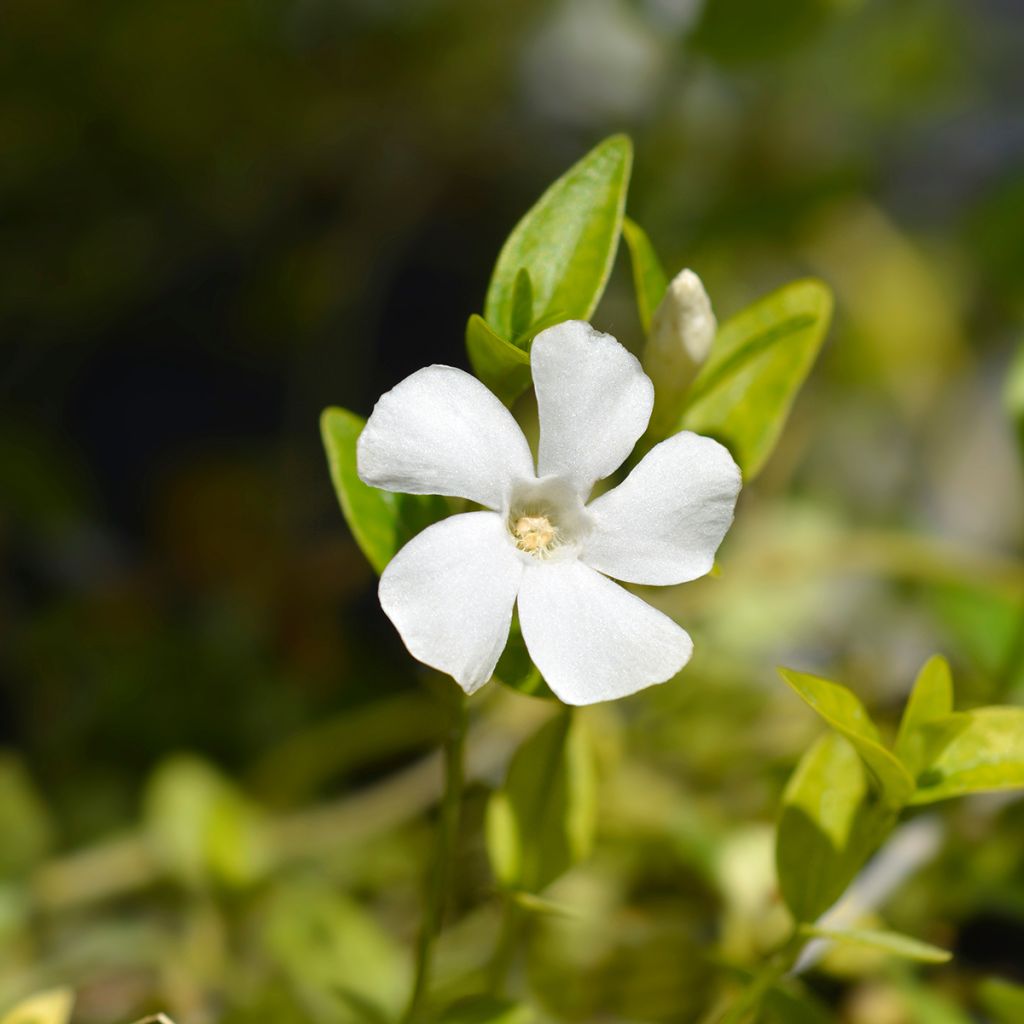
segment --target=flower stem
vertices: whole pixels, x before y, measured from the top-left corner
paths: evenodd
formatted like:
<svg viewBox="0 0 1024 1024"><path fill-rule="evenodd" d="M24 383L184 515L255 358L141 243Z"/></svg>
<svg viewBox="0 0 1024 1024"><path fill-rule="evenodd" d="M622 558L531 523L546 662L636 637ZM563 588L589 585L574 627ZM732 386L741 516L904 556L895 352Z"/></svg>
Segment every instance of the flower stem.
<svg viewBox="0 0 1024 1024"><path fill-rule="evenodd" d="M464 785L464 753L467 724L466 700L460 692L454 704L452 725L444 744L445 783L438 818L435 854L428 885L424 915L417 947L414 982L408 1005L402 1019L403 1024L412 1024L418 1017L428 988L437 937L441 931L445 908L450 894L454 857Z"/></svg>

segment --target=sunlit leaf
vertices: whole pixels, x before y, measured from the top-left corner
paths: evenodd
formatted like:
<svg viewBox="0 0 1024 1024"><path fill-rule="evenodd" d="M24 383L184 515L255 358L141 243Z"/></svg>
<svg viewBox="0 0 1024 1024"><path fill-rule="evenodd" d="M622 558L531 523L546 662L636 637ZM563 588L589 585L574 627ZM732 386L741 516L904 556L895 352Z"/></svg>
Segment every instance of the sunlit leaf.
<svg viewBox="0 0 1024 1024"><path fill-rule="evenodd" d="M526 334L533 322L533 292L530 274L526 267L521 267L515 277L513 285L512 302L510 321L512 338Z"/></svg>
<svg viewBox="0 0 1024 1024"><path fill-rule="evenodd" d="M822 737L804 754L784 792L777 834L776 864L781 892L794 917L800 921L814 920L838 899L871 853L877 848L895 820L895 814L875 799L868 786L864 766L851 744L835 732Z"/></svg>
<svg viewBox="0 0 1024 1024"><path fill-rule="evenodd" d="M925 663L918 676L902 717L894 750L914 778L924 765L927 755L923 748L922 728L931 722L949 715L953 712L953 685L948 662L941 655L935 655Z"/></svg>
<svg viewBox="0 0 1024 1024"><path fill-rule="evenodd" d="M635 221L626 216L623 222L623 236L627 244L631 262L633 281L641 324L645 333L649 332L654 313L664 296L668 286L668 279L647 234Z"/></svg>
<svg viewBox="0 0 1024 1024"><path fill-rule="evenodd" d="M1024 987L998 978L988 978L981 982L978 988L979 1001L985 1009L994 1019L994 1024L1020 1024L1024 1019Z"/></svg>
<svg viewBox="0 0 1024 1024"><path fill-rule="evenodd" d="M67 1024L70 1018L74 1002L74 994L71 989L62 987L37 993L17 1004L0 1019L0 1024Z"/></svg>
<svg viewBox="0 0 1024 1024"><path fill-rule="evenodd" d="M213 882L232 887L250 884L262 876L269 865L269 848L263 818L258 809L227 779L201 759L186 754L168 758L159 766L148 784L144 799L144 821L146 837L154 857L176 878L187 885L201 887Z"/></svg>
<svg viewBox="0 0 1024 1024"><path fill-rule="evenodd" d="M531 385L529 353L496 334L482 317L474 314L468 320L466 330L466 345L470 364L477 377L508 406Z"/></svg>
<svg viewBox="0 0 1024 1024"><path fill-rule="evenodd" d="M503 886L537 892L590 853L596 826L596 786L594 761L588 734L579 717L564 709L521 745L512 759L505 785L493 794L487 809L486 828L487 845L494 873Z"/></svg>
<svg viewBox="0 0 1024 1024"><path fill-rule="evenodd" d="M846 687L821 678L787 669L779 669L780 674L796 693L830 725L850 741L876 780L882 792L884 801L897 808L907 802L914 789L913 779L895 756L882 746L878 731L860 700Z"/></svg>
<svg viewBox="0 0 1024 1024"><path fill-rule="evenodd" d="M972 793L1024 787L1024 708L994 706L958 713L930 723L921 729L924 739L936 753L923 768L917 779L917 791L910 802L921 804Z"/></svg>
<svg viewBox="0 0 1024 1024"><path fill-rule="evenodd" d="M884 952L900 958L918 962L935 964L948 962L952 957L951 952L894 931L871 929L834 929L809 925L803 925L800 931L806 935L833 941L864 946Z"/></svg>
<svg viewBox="0 0 1024 1024"><path fill-rule="evenodd" d="M693 384L679 426L717 438L729 448L748 482L756 476L771 453L781 433L796 394L811 369L827 332L832 312L832 294L822 282L808 278L793 283L767 296L728 320L719 329L708 359Z"/></svg>
<svg viewBox="0 0 1024 1024"><path fill-rule="evenodd" d="M356 444L366 420L342 408L329 407L321 416L321 432L334 488L347 523L358 545L376 572L380 574L400 547L422 529L446 515L449 510L445 500L437 496L396 494L368 486L359 479L357 471Z"/></svg>
<svg viewBox="0 0 1024 1024"><path fill-rule="evenodd" d="M602 142L550 186L512 231L500 253L489 286L485 304L485 319L502 338L513 336L513 311L516 278L522 268L529 272L532 289L532 309L537 320L557 311L565 319L588 319L596 307L611 271L620 234L632 160L632 144L628 138L619 134Z"/></svg>

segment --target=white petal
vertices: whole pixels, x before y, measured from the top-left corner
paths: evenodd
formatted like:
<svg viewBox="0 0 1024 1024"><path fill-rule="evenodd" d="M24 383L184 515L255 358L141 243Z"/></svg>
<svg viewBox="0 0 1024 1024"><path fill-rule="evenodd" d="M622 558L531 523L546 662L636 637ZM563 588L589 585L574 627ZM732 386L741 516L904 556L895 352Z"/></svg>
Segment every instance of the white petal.
<svg viewBox="0 0 1024 1024"><path fill-rule="evenodd" d="M357 456L359 476L365 483L390 491L420 494L437 494L467 498L494 509L502 507L512 480L535 475L529 445L511 414L485 386L467 372L435 364L415 372L379 399L358 441Z"/></svg>
<svg viewBox="0 0 1024 1024"><path fill-rule="evenodd" d="M425 529L400 550L384 570L378 587L381 606L397 629L410 653L421 662L453 676L467 693L472 693L489 679L507 640L515 599L524 565L508 536L501 516L493 512L472 512L453 516Z"/></svg>
<svg viewBox="0 0 1024 1024"><path fill-rule="evenodd" d="M687 633L670 618L581 562L574 560L528 566L523 574L518 603L522 634L532 659L555 694L567 704L581 705L618 698L672 678L689 660L693 645Z"/></svg>
<svg viewBox="0 0 1024 1024"><path fill-rule="evenodd" d="M538 405L540 425L538 476L559 475L569 478L585 497L594 483L610 474L621 465L647 426L653 405L653 386L636 358L610 336L596 331L583 321L567 321L537 334L531 349L531 365Z"/></svg>
<svg viewBox="0 0 1024 1024"><path fill-rule="evenodd" d="M599 497L588 506L593 528L579 557L595 568L623 581L653 585L669 585L695 579L711 571L716 551L733 520L734 508L741 485L740 471L727 449L712 439L684 431L655 446L619 486Z"/></svg>

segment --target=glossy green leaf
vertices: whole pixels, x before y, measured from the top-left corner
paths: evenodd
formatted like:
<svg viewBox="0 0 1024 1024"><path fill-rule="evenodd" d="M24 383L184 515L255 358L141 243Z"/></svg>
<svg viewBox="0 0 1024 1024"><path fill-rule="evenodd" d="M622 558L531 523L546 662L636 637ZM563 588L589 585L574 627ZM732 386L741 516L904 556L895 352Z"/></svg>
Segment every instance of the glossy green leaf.
<svg viewBox="0 0 1024 1024"><path fill-rule="evenodd" d="M902 717L894 750L912 776L916 777L926 762L927 754L923 747L922 728L929 723L947 716L953 712L953 685L948 662L940 655L935 655L926 662L919 673Z"/></svg>
<svg viewBox="0 0 1024 1024"><path fill-rule="evenodd" d="M347 523L358 545L378 575L398 550L419 531L448 514L449 509L443 498L429 495L409 495L390 493L364 484L357 474L356 443L366 421L343 408L329 407L321 416L321 433L328 460L333 485Z"/></svg>
<svg viewBox="0 0 1024 1024"><path fill-rule="evenodd" d="M444 1010L437 1019L437 1024L529 1024L536 1019L534 1013L523 1004L489 996L481 996L464 1000Z"/></svg>
<svg viewBox="0 0 1024 1024"><path fill-rule="evenodd" d="M797 392L813 366L830 323L832 304L831 291L820 281L805 278L768 295L728 320L718 331L708 359L693 384L679 426L717 438L729 448L748 482L756 476L770 455L780 435Z"/></svg>
<svg viewBox="0 0 1024 1024"><path fill-rule="evenodd" d="M921 804L977 792L994 791L1024 787L1024 708L992 706L954 714L930 723L921 729L924 739L934 753L917 778L917 791L910 802Z"/></svg>
<svg viewBox="0 0 1024 1024"><path fill-rule="evenodd" d="M534 316L539 319L558 312L561 319L589 319L599 301L612 268L620 234L632 162L632 144L626 136L616 135L602 142L551 185L515 227L500 252L487 293L484 318L502 338L512 337L515 281L522 267L529 272L532 288Z"/></svg>
<svg viewBox="0 0 1024 1024"><path fill-rule="evenodd" d="M914 790L914 782L907 770L894 755L882 746L878 731L860 700L845 687L821 678L787 669L779 669L780 674L795 692L830 725L850 741L879 785L885 802L897 808L907 802Z"/></svg>
<svg viewBox="0 0 1024 1024"><path fill-rule="evenodd" d="M232 887L247 886L262 877L269 865L269 846L264 820L258 809L230 782L205 761L189 755L178 755L165 760L157 769L147 786L144 798L144 823L146 839L154 857L180 882L198 888L214 883Z"/></svg>
<svg viewBox="0 0 1024 1024"><path fill-rule="evenodd" d="M492 867L500 883L506 887L537 892L590 853L596 826L596 785L594 760L588 734L579 716L565 708L520 746L511 762L505 785L491 796L486 815L486 840Z"/></svg>
<svg viewBox="0 0 1024 1024"><path fill-rule="evenodd" d="M952 957L951 952L894 931L870 929L834 929L805 925L800 928L804 935L850 944L854 944L869 947L900 958L918 962L935 964L948 962Z"/></svg>
<svg viewBox="0 0 1024 1024"><path fill-rule="evenodd" d="M626 216L623 222L623 236L627 244L631 262L633 281L641 324L645 333L649 332L654 313L664 296L668 286L668 278L647 234L635 221Z"/></svg>
<svg viewBox="0 0 1024 1024"><path fill-rule="evenodd" d="M863 763L851 744L835 732L822 736L803 756L784 792L776 841L776 865L782 897L798 922L814 920L835 903L868 857L874 852L895 821L895 813L877 801L869 788Z"/></svg>
<svg viewBox="0 0 1024 1024"><path fill-rule="evenodd" d="M0 1024L68 1024L74 1003L74 994L71 989L62 987L41 992L25 999L16 1005L0 1018Z"/></svg>
<svg viewBox="0 0 1024 1024"><path fill-rule="evenodd" d="M466 347L471 367L478 378L508 406L531 385L529 353L496 334L482 317L474 314L469 318L466 329Z"/></svg>
<svg viewBox="0 0 1024 1024"><path fill-rule="evenodd" d="M978 987L979 1002L994 1019L994 1024L1021 1024L1024 1020L1024 987L998 978L987 978Z"/></svg>
<svg viewBox="0 0 1024 1024"><path fill-rule="evenodd" d="M1021 454L1024 456L1024 342L1020 342L1017 348L1008 371L1004 393L1005 407L1015 426Z"/></svg>

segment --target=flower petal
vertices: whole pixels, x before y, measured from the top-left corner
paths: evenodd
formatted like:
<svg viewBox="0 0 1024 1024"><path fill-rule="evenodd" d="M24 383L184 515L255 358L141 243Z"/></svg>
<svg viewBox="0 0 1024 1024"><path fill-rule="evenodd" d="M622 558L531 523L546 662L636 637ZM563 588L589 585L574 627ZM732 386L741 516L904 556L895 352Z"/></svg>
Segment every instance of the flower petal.
<svg viewBox="0 0 1024 1024"><path fill-rule="evenodd" d="M712 439L684 431L655 446L620 485L597 498L588 507L593 528L579 557L587 564L621 581L654 585L669 585L695 579L711 571L716 551L733 520L734 508L741 485L740 470L725 447Z"/></svg>
<svg viewBox="0 0 1024 1024"><path fill-rule="evenodd" d="M538 405L540 425L538 476L559 475L569 478L585 498L596 481L609 475L622 464L647 426L653 405L653 386L636 358L609 335L600 333L583 321L567 321L537 334L531 349L531 363Z"/></svg>
<svg viewBox="0 0 1024 1024"><path fill-rule="evenodd" d="M512 479L534 477L533 461L527 441L511 414L481 382L462 370L434 364L412 374L379 399L359 439L357 449L358 472L363 482L386 490L417 494L437 494L467 498L494 509L502 508Z"/></svg>
<svg viewBox="0 0 1024 1024"><path fill-rule="evenodd" d="M554 693L566 704L582 705L618 698L672 678L689 660L693 645L687 633L670 618L581 562L574 560L525 567L518 602L521 630L531 658Z"/></svg>
<svg viewBox="0 0 1024 1024"><path fill-rule="evenodd" d="M508 637L514 603L524 564L509 539L501 516L493 512L472 512L452 516L425 529L401 549L384 570L378 587L381 606L397 629L410 653L421 662L453 676L466 693L472 693L490 678Z"/></svg>

